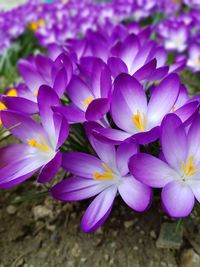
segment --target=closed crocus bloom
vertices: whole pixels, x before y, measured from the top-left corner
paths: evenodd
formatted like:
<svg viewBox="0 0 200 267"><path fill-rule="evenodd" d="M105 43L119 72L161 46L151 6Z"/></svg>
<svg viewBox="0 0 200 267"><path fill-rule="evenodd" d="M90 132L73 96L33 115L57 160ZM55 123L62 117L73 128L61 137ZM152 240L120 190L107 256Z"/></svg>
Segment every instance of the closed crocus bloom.
<svg viewBox="0 0 200 267"><path fill-rule="evenodd" d="M59 104L59 99L55 92L50 88L45 86L40 88L38 95L38 99L39 111L42 124L39 124L31 118L21 113L15 111L3 110L1 116L3 125L10 130L12 134L23 142L22 144L13 144L0 150L1 155L0 172L0 188L8 188L17 185L33 175L36 171L40 170L38 181L42 183L47 182L56 174L61 165L61 153L58 149L66 139L68 134L68 124L63 117L52 112L51 106Z"/></svg>
<svg viewBox="0 0 200 267"><path fill-rule="evenodd" d="M150 203L151 195L151 191L149 187L141 183L131 176L128 169L128 161L131 156L137 152L137 145L133 142L125 142L116 150L114 146L100 142L92 136L87 129L88 135L91 143L98 156L99 157L83 153L73 152L64 153L62 165L64 169L74 174L73 178L66 179L55 185L51 190L52 195L57 199L64 201L74 201L81 200L96 196L96 197L87 209L82 219L82 228L84 232L92 232L102 225L110 214L115 197L118 191L127 205L134 210L141 212L145 210ZM86 128L91 128L91 123L86 124Z"/></svg>
<svg viewBox="0 0 200 267"><path fill-rule="evenodd" d="M184 217L189 215L194 207L195 199L200 203L200 115L197 116L188 129L185 129L180 119L174 114L169 114L164 119L162 124L161 139L162 150L163 156L163 160L159 159L147 154L141 153L132 157L129 164L130 172L140 181L149 186L156 188L162 188L162 198L163 206L170 216L178 218L179 217Z"/></svg>

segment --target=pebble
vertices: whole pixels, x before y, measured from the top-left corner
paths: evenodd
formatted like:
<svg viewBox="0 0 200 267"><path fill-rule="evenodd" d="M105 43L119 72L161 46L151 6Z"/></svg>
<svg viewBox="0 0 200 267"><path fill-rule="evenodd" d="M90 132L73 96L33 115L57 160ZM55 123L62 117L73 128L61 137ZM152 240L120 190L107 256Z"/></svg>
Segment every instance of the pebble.
<svg viewBox="0 0 200 267"><path fill-rule="evenodd" d="M135 247L134 245L133 250L138 251L138 247L136 245Z"/></svg>
<svg viewBox="0 0 200 267"><path fill-rule="evenodd" d="M46 207L41 205L37 205L39 206L32 207L34 208L32 209L35 220L47 218L45 217L52 217L52 211Z"/></svg>
<svg viewBox="0 0 200 267"><path fill-rule="evenodd" d="M135 223L131 220L127 221L124 222L124 227L127 229L133 226L134 224Z"/></svg>
<svg viewBox="0 0 200 267"><path fill-rule="evenodd" d="M150 230L150 235L153 239L157 239L155 238L157 237L155 231L153 230L151 232Z"/></svg>
<svg viewBox="0 0 200 267"><path fill-rule="evenodd" d="M200 267L200 256L192 249L187 249L189 250L184 250L181 255L181 265L179 266L184 267Z"/></svg>
<svg viewBox="0 0 200 267"><path fill-rule="evenodd" d="M7 213L10 215L14 215L15 214L17 210L15 206L11 205L9 205L6 209Z"/></svg>
<svg viewBox="0 0 200 267"><path fill-rule="evenodd" d="M156 244L157 248L163 248L174 249L178 249L181 247L182 243L182 228L181 226L178 230L177 228L177 224L175 223L163 223L161 226L161 228L159 236L157 242L156 240Z"/></svg>
<svg viewBox="0 0 200 267"><path fill-rule="evenodd" d="M80 247L78 243L75 243L75 244L71 251L71 255L76 258L78 258L80 256L81 252L81 251Z"/></svg>

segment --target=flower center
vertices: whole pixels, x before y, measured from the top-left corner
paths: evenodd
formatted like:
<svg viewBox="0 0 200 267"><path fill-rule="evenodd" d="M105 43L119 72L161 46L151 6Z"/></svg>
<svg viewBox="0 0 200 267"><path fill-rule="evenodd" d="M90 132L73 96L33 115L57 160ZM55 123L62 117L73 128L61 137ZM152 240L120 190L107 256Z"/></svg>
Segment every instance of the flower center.
<svg viewBox="0 0 200 267"><path fill-rule="evenodd" d="M5 110L8 108L1 102L0 103L0 111ZM0 125L2 125L2 121L0 117Z"/></svg>
<svg viewBox="0 0 200 267"><path fill-rule="evenodd" d="M95 97L91 96L89 97L82 102L83 107L86 108L88 107L90 103L95 99L93 98Z"/></svg>
<svg viewBox="0 0 200 267"><path fill-rule="evenodd" d="M29 25L29 29L32 31L36 32L37 31L39 27L44 27L45 25L45 21L42 19L41 19L37 21L32 21Z"/></svg>
<svg viewBox="0 0 200 267"><path fill-rule="evenodd" d="M34 97L35 95L37 98L39 90L38 88L37 88L34 93Z"/></svg>
<svg viewBox="0 0 200 267"><path fill-rule="evenodd" d="M142 132L145 131L146 123L146 115L145 117L144 112L142 115L138 109L137 112L137 113L132 116L132 120L135 126L138 130Z"/></svg>
<svg viewBox="0 0 200 267"><path fill-rule="evenodd" d="M94 175L94 179L97 180L110 180L114 178L114 175L111 169L104 163L102 163L102 165L105 170L103 173L104 174L98 173L100 172L95 172Z"/></svg>
<svg viewBox="0 0 200 267"><path fill-rule="evenodd" d="M17 92L15 88L11 88L6 94L7 96L16 97L17 96Z"/></svg>
<svg viewBox="0 0 200 267"><path fill-rule="evenodd" d="M35 147L41 150L41 151L48 152L49 152L50 149L49 146L43 137L39 135L40 143L34 138L32 139L27 139L28 144L33 147Z"/></svg>
<svg viewBox="0 0 200 267"><path fill-rule="evenodd" d="M181 165L182 168L185 176L190 177L188 176L192 176L198 172L199 171L195 168L193 156L190 156L188 159L187 164L184 163L186 162L182 162Z"/></svg>

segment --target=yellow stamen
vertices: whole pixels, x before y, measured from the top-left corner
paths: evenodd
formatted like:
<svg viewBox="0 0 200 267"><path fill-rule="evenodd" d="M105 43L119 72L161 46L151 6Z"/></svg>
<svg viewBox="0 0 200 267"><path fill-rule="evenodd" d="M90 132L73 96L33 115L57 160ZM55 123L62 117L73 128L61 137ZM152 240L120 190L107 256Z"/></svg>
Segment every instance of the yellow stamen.
<svg viewBox="0 0 200 267"><path fill-rule="evenodd" d="M146 123L146 118L144 114L142 116L139 110L137 110L137 113L132 116L132 119L135 126L138 130L142 132L145 131Z"/></svg>
<svg viewBox="0 0 200 267"><path fill-rule="evenodd" d="M64 4L66 4L70 1L68 0L62 0L63 5Z"/></svg>
<svg viewBox="0 0 200 267"><path fill-rule="evenodd" d="M49 151L49 147L47 143L43 137L39 135L39 136L41 143L38 142L35 138L31 139L27 139L28 144L33 147L35 147L45 152L48 152Z"/></svg>
<svg viewBox="0 0 200 267"><path fill-rule="evenodd" d="M183 163L182 161L181 166L185 175L188 176L192 176L198 172L198 171L195 167L194 162L193 164L194 160L193 156L190 156L188 159L188 161L186 165L184 161Z"/></svg>
<svg viewBox="0 0 200 267"><path fill-rule="evenodd" d="M29 27L30 30L36 32L37 31L39 27L44 27L45 25L45 21L42 19L37 20L39 21L34 21L30 22Z"/></svg>
<svg viewBox="0 0 200 267"><path fill-rule="evenodd" d="M17 92L15 88L11 88L6 94L8 96L16 97L17 96Z"/></svg>
<svg viewBox="0 0 200 267"><path fill-rule="evenodd" d="M1 102L0 103L0 111L5 110L8 108ZM2 125L2 121L0 117L0 125Z"/></svg>
<svg viewBox="0 0 200 267"><path fill-rule="evenodd" d="M83 107L86 108L87 108L92 101L93 101L94 97L92 96L88 97L88 98L83 101L85 102L82 102Z"/></svg>
<svg viewBox="0 0 200 267"><path fill-rule="evenodd" d="M29 28L30 30L34 32L36 32L38 28L38 26L37 22L33 21L31 23L30 21Z"/></svg>
<svg viewBox="0 0 200 267"><path fill-rule="evenodd" d="M171 112L174 112L176 110L176 106L174 105L171 110Z"/></svg>
<svg viewBox="0 0 200 267"><path fill-rule="evenodd" d="M45 21L42 19L38 20L38 23L37 23L39 27L44 27L45 25Z"/></svg>
<svg viewBox="0 0 200 267"><path fill-rule="evenodd" d="M39 89L37 88L34 93L34 97L35 95L37 98L38 94Z"/></svg>
<svg viewBox="0 0 200 267"><path fill-rule="evenodd" d="M99 180L110 180L114 178L114 176L111 169L104 163L102 163L102 165L106 171L103 172L103 174L99 173L98 172L94 173L94 179Z"/></svg>
<svg viewBox="0 0 200 267"><path fill-rule="evenodd" d="M7 108L1 101L0 103L0 112L2 110L6 110Z"/></svg>

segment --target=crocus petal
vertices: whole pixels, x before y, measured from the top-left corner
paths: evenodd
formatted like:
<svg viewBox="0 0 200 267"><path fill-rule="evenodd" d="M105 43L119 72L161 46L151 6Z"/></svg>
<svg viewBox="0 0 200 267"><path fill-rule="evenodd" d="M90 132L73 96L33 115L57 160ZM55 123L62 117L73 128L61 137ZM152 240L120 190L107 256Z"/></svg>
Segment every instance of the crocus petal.
<svg viewBox="0 0 200 267"><path fill-rule="evenodd" d="M118 190L121 196L127 205L134 210L141 212L143 211L149 206L151 198L152 192L150 188L146 185L143 184L135 179L131 176L127 176L129 177L124 177L122 181L118 187Z"/></svg>
<svg viewBox="0 0 200 267"><path fill-rule="evenodd" d="M145 145L155 141L156 140L160 137L160 127L158 126L153 128L149 131L143 132L138 133L133 135L132 138L135 138L133 139L137 140L137 142L138 144Z"/></svg>
<svg viewBox="0 0 200 267"><path fill-rule="evenodd" d="M186 103L189 99L189 95L187 89L184 85L181 85L180 88L178 97L175 104L175 109L177 109L181 107L185 104L186 104Z"/></svg>
<svg viewBox="0 0 200 267"><path fill-rule="evenodd" d="M57 152L57 153L53 159L45 165L44 165L39 174L37 181L40 183L44 183L48 182L55 176L59 169L61 165L62 161L62 156L61 152Z"/></svg>
<svg viewBox="0 0 200 267"><path fill-rule="evenodd" d="M164 77L168 74L169 68L168 66L163 66L165 67L161 67L156 69L151 73L147 79L150 81L155 81L159 80Z"/></svg>
<svg viewBox="0 0 200 267"><path fill-rule="evenodd" d="M111 144L118 145L122 143L125 140L131 136L131 135L123 131L110 128L101 128L97 127L92 130L92 134L99 140L103 142L105 142Z"/></svg>
<svg viewBox="0 0 200 267"><path fill-rule="evenodd" d="M66 106L52 107L52 110L61 114L62 114L69 123L77 123L84 122L86 120L85 117L85 112L77 108L73 105L70 105Z"/></svg>
<svg viewBox="0 0 200 267"><path fill-rule="evenodd" d="M140 153L139 154L132 156L129 163L129 168L132 175L137 179L143 183L149 186L157 188L161 188L176 177L177 175L167 164L159 159L148 154Z"/></svg>
<svg viewBox="0 0 200 267"><path fill-rule="evenodd" d="M183 122L185 122L185 124L188 124L188 120L195 115L196 112L198 112L199 104L197 101L193 101L195 102L191 102L187 103L179 108L174 112L181 120Z"/></svg>
<svg viewBox="0 0 200 267"><path fill-rule="evenodd" d="M163 188L162 193L162 199L165 210L167 211L169 215L176 218L188 216L191 212L194 206L195 199L190 187L185 184L181 183L177 181L172 181Z"/></svg>
<svg viewBox="0 0 200 267"><path fill-rule="evenodd" d="M45 82L41 75L37 71L33 66L33 65L26 60L22 59L19 61L18 68L20 73L23 79L33 93L34 94L39 88L42 84L45 84Z"/></svg>
<svg viewBox="0 0 200 267"><path fill-rule="evenodd" d="M188 138L188 157L193 156L196 164L198 164L200 161L200 115L197 115L197 116L190 127L187 138Z"/></svg>
<svg viewBox="0 0 200 267"><path fill-rule="evenodd" d="M115 199L117 189L118 188L113 186L105 190L101 193L95 198L87 209L82 219L81 224L83 231L87 233L92 232L101 226L105 221L109 215L111 211L114 199Z"/></svg>
<svg viewBox="0 0 200 267"><path fill-rule="evenodd" d="M114 90L112 99L111 108L112 118L119 128L131 133L138 132L134 125L132 118L135 113L136 115L138 111L142 114L146 114L147 104L146 96L144 90L139 82L133 77L127 74L120 74L116 79L114 85ZM119 110L119 106L120 108L120 113Z"/></svg>
<svg viewBox="0 0 200 267"><path fill-rule="evenodd" d="M56 146L56 150L65 142L68 136L69 132L69 126L66 120L62 115L55 113L54 112L53 117L55 130Z"/></svg>
<svg viewBox="0 0 200 267"><path fill-rule="evenodd" d="M85 116L88 121L96 121L100 119L109 111L110 107L110 103L108 99L106 98L100 98L93 100L89 105L86 111L86 112Z"/></svg>
<svg viewBox="0 0 200 267"><path fill-rule="evenodd" d="M51 188L51 193L54 198L64 201L74 201L86 199L94 196L98 194L108 187L111 186L104 183L91 179L87 179L80 177L72 177L74 178L69 178L62 181L55 185Z"/></svg>
<svg viewBox="0 0 200 267"><path fill-rule="evenodd" d="M151 41L147 43L142 47L140 47L136 56L134 60L130 69L129 68L129 73L132 74L134 73L139 69L146 63L148 62L147 60L150 53L155 46L155 42L153 41Z"/></svg>
<svg viewBox="0 0 200 267"><path fill-rule="evenodd" d="M156 67L157 62L156 59L154 59L152 60L146 64L144 65L133 74L133 75L136 79L140 81L144 80L152 74Z"/></svg>
<svg viewBox="0 0 200 267"><path fill-rule="evenodd" d="M44 164L44 160L41 159L37 154L33 152L34 148L29 147L31 146L21 144L17 144L15 145L11 145L0 150L1 154L1 159L0 178L1 176L0 183L0 188L6 188L17 185L23 181L28 178Z"/></svg>
<svg viewBox="0 0 200 267"><path fill-rule="evenodd" d="M78 176L86 178L94 178L94 173L102 173L105 171L102 165L102 162L96 157L85 153L77 152L67 152L63 154L62 167L69 171L70 172Z"/></svg>
<svg viewBox="0 0 200 267"><path fill-rule="evenodd" d="M61 97L64 93L68 84L68 80L67 73L64 67L57 73L57 74L55 78L54 85L53 83L53 88L59 97Z"/></svg>
<svg viewBox="0 0 200 267"><path fill-rule="evenodd" d="M38 102L40 117L44 128L48 134L53 146L54 146L55 148L56 144L55 127L53 117L53 113L52 106L58 106L60 105L60 101L56 92L52 90L53 89L49 87L44 85L40 87L38 94Z"/></svg>
<svg viewBox="0 0 200 267"><path fill-rule="evenodd" d="M37 103L36 103L32 101L22 97L18 97L2 96L2 101L8 109L12 110L16 110L16 111L32 115L38 112L38 107Z"/></svg>
<svg viewBox="0 0 200 267"><path fill-rule="evenodd" d="M45 56L40 54L35 57L35 62L37 69L42 76L43 77L45 77L45 79L47 82L51 82L51 70L53 63L53 61L47 56Z"/></svg>
<svg viewBox="0 0 200 267"><path fill-rule="evenodd" d="M130 70L134 59L138 51L139 47L139 42L137 38L132 34L128 36L123 43L119 42L111 49L112 56L113 55L122 59L127 66L129 70Z"/></svg>
<svg viewBox="0 0 200 267"><path fill-rule="evenodd" d="M200 182L199 178L197 179L191 179L187 181L187 183L190 187L194 195L198 202L200 202Z"/></svg>
<svg viewBox="0 0 200 267"><path fill-rule="evenodd" d="M128 139L122 143L117 149L116 157L118 170L119 170L122 176L125 176L129 171L128 165L130 157L137 153L138 151L138 146L135 140Z"/></svg>
<svg viewBox="0 0 200 267"><path fill-rule="evenodd" d="M26 143L27 139L31 139L35 138L39 135L45 137L46 135L42 127L32 119L26 115L24 115L15 111L10 111L6 110L1 112L1 117L3 125L16 137Z"/></svg>
<svg viewBox="0 0 200 267"><path fill-rule="evenodd" d="M74 104L80 109L85 111L87 108L87 103L84 102L88 99L92 99L93 98L93 94L92 93L86 84L77 76L73 76L68 86L67 87L67 93Z"/></svg>
<svg viewBox="0 0 200 267"><path fill-rule="evenodd" d="M161 141L162 149L164 156L166 160L172 168L174 168L178 171L181 167L181 163L185 161L187 154L187 142L186 133L181 121L177 115L173 114L168 114L164 119L161 126Z"/></svg>
<svg viewBox="0 0 200 267"><path fill-rule="evenodd" d="M112 73L112 75L115 79L119 74L124 73L128 73L128 69L126 65L120 58L114 57L110 57L108 60L108 65Z"/></svg>
<svg viewBox="0 0 200 267"><path fill-rule="evenodd" d="M86 122L84 125L90 143L101 160L107 164L111 169L114 168L116 168L116 155L115 148L113 145L102 142L97 139L93 136L92 131L95 128L104 128L97 123L93 122Z"/></svg>
<svg viewBox="0 0 200 267"><path fill-rule="evenodd" d="M180 85L180 83L179 78L177 74L170 74L155 88L150 99L150 101L148 105L147 118L147 122L150 128L150 126L155 126L155 125L160 123L165 114L167 114L173 107L174 103L175 103L178 96Z"/></svg>

